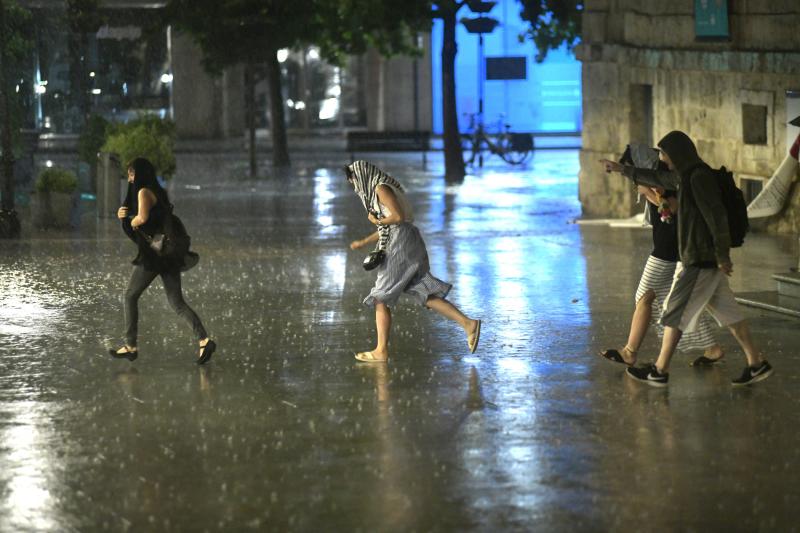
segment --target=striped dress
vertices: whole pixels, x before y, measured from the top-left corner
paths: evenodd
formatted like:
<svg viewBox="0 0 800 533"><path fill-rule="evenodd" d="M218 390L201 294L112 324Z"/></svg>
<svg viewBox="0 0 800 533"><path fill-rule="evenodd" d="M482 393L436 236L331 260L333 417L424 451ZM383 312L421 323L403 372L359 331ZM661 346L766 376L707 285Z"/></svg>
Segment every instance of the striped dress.
<svg viewBox="0 0 800 533"><path fill-rule="evenodd" d="M652 322L656 325L659 337L663 336L664 328L659 322L666 298L670 291L678 262L662 260L650 254L647 261L636 292L635 299L637 304L648 290L653 290L655 297L653 304ZM699 320L697 328L694 332L685 332L676 348L683 352L695 350L703 350L717 344L712 331L718 326L708 312L703 312Z"/></svg>
<svg viewBox="0 0 800 533"><path fill-rule="evenodd" d="M377 275L376 283L364 301L367 306L374 306L377 301L393 309L402 293L410 295L417 304L424 306L430 296L446 297L453 286L431 275L426 246L418 228L412 224L413 218L411 208L404 195L392 187L405 213L405 222L388 226L390 234L384 262L376 269ZM386 206L377 204L377 197L373 206L374 210L387 216L391 214Z"/></svg>

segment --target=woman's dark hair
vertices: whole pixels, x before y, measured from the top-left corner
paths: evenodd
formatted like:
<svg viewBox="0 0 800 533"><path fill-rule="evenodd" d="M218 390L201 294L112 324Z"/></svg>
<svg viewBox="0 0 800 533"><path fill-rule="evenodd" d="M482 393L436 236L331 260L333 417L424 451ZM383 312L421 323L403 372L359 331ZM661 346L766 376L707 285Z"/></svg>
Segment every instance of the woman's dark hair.
<svg viewBox="0 0 800 533"><path fill-rule="evenodd" d="M148 159L141 157L137 157L129 162L126 166L127 169L134 171L134 182L129 185L126 197L125 204L129 209L138 212L138 194L139 190L146 188L152 191L155 195L158 201L164 203L164 205L169 205L169 199L166 191L160 184L156 176L156 171L154 166Z"/></svg>
<svg viewBox="0 0 800 533"><path fill-rule="evenodd" d="M127 169L133 169L135 176L134 182L141 188L152 188L161 187L157 180L155 167L150 161L143 157L139 157L130 161L127 165Z"/></svg>

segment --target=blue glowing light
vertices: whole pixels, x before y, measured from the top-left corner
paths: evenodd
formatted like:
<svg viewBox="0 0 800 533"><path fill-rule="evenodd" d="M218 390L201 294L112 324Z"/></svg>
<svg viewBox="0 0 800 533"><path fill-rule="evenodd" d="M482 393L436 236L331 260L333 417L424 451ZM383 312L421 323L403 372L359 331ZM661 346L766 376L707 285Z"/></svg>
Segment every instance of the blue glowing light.
<svg viewBox="0 0 800 533"><path fill-rule="evenodd" d="M525 31L528 24L519 17L520 5L517 0L500 0L490 14L501 22L492 33L484 35L484 57L526 56L527 78L520 80L484 80L484 121L489 127L507 122L513 131L537 133L576 132L581 131L581 66L579 61L563 47L549 52L544 63L535 63L536 48L530 41L519 43L518 36ZM458 24L456 35L458 50L456 58L456 88L460 130L464 132L468 131L469 120L466 114L477 113L479 105L478 68L479 55L478 36L467 32L463 24ZM433 26L432 41L433 132L442 134L442 82L441 75L442 23L439 19ZM460 16L471 16L465 8Z"/></svg>

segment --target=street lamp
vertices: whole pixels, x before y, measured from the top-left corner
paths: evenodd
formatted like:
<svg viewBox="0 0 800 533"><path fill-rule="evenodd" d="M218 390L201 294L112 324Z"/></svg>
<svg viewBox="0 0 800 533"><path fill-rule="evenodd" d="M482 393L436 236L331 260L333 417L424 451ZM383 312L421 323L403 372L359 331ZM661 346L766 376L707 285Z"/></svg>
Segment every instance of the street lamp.
<svg viewBox="0 0 800 533"><path fill-rule="evenodd" d="M470 0L466 4L472 12L478 14L478 17L470 18L462 18L461 22L469 33L479 35L478 66L478 84L479 102L477 123L483 125L483 82L485 77L484 68L484 51L483 53L484 42L483 35L486 33L491 33L499 23L497 19L486 16L494 7L498 3L494 1Z"/></svg>

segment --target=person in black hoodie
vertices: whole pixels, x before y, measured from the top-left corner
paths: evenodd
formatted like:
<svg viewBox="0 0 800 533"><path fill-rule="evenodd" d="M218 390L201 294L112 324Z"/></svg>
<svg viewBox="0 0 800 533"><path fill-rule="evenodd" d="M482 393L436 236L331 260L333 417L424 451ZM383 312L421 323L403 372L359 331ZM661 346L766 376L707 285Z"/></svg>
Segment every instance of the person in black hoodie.
<svg viewBox="0 0 800 533"><path fill-rule="evenodd" d="M154 166L146 158L136 158L127 165L128 191L124 205L117 211L124 232L137 245L138 254L132 262L135 266L124 296L125 306L126 337L124 347L109 350L112 357L134 360L138 357L137 339L138 327L138 299L157 276L161 277L171 307L190 324L199 344L198 364L205 364L216 349L216 343L209 338L199 316L184 302L181 285L181 269L186 267L188 262L196 262L196 255L190 252L188 256L177 258L160 258L150 246L147 238L163 230L165 217L170 216L172 207L165 189L158 183Z"/></svg>
<svg viewBox="0 0 800 533"><path fill-rule="evenodd" d="M748 364L740 377L733 380L733 386L747 385L766 379L772 372L772 368L752 341L748 324L740 310L726 278L734 271L730 256L730 235L726 209L722 201L721 190L716 173L700 158L692 141L684 132L672 131L659 141L660 156L672 173L643 172L628 165L621 168L606 163L606 170L619 170L638 184L678 190L678 244L680 260L670 292L665 302L660 322L665 328L660 355L655 363L639 368L628 368L626 372L629 377L656 387L667 387L669 377L668 370L671 359L684 331L694 331L702 312L707 309L721 326L728 327L744 351Z"/></svg>

